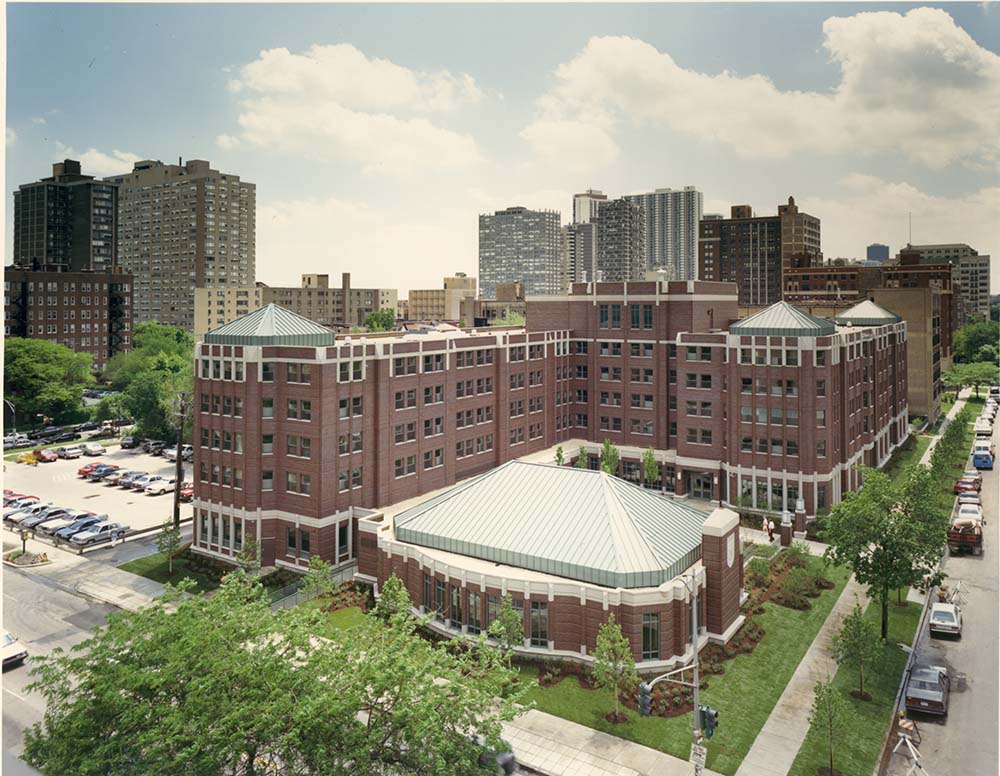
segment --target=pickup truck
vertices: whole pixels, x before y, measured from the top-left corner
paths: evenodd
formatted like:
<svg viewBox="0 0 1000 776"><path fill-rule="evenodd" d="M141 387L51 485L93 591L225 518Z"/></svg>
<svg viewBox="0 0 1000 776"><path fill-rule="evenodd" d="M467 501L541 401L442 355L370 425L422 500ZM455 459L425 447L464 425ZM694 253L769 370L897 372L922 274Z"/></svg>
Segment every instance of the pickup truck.
<svg viewBox="0 0 1000 776"><path fill-rule="evenodd" d="M981 508L973 505L956 503L955 507L947 533L947 542L950 554L959 554L965 552L971 552L975 555L981 555L983 550L982 515Z"/></svg>

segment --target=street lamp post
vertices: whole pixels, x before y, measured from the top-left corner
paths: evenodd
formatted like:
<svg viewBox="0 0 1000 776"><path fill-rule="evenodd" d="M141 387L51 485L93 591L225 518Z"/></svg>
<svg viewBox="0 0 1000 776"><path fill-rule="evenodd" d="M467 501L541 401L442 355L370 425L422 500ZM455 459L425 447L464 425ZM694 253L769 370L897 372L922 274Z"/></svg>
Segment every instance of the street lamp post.
<svg viewBox="0 0 1000 776"><path fill-rule="evenodd" d="M12 412L12 428L11 433L16 434L16 410L14 404L10 401L4 398L4 403L8 405Z"/></svg>
<svg viewBox="0 0 1000 776"><path fill-rule="evenodd" d="M174 402L174 414L177 419L177 436L176 459L173 507L173 520L174 528L179 531L180 527L180 494L184 473L182 452L183 444L183 431L189 408L190 396L187 392L179 392Z"/></svg>

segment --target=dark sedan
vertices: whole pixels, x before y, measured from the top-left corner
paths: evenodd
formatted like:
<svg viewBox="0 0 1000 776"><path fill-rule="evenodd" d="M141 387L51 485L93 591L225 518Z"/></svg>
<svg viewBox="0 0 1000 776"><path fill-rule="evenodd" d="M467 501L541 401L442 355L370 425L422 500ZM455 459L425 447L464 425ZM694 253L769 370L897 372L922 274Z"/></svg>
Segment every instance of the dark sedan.
<svg viewBox="0 0 1000 776"><path fill-rule="evenodd" d="M99 429L101 425L93 421L89 421L78 425L75 429L78 432L89 431Z"/></svg>
<svg viewBox="0 0 1000 776"><path fill-rule="evenodd" d="M105 465L95 469L89 474L87 476L88 480L93 481L99 481L110 475L121 467L114 465Z"/></svg>
<svg viewBox="0 0 1000 776"><path fill-rule="evenodd" d="M54 534L58 538L68 540L74 535L98 523L103 522L107 519L107 516L92 516L79 519L70 525L60 529Z"/></svg>

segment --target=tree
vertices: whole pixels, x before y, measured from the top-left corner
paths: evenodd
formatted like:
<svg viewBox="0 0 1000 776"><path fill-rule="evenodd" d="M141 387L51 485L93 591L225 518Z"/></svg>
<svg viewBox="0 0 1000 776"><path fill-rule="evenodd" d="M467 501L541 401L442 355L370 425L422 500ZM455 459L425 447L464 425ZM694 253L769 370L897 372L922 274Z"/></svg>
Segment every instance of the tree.
<svg viewBox="0 0 1000 776"><path fill-rule="evenodd" d="M385 622L390 622L393 618L404 614L409 615L412 608L412 603L405 585L393 572L382 586L381 593L372 612L373 616Z"/></svg>
<svg viewBox="0 0 1000 776"><path fill-rule="evenodd" d="M506 308L501 316L494 319L490 324L492 326L524 326L526 322L525 315L517 311L510 308Z"/></svg>
<svg viewBox="0 0 1000 776"><path fill-rule="evenodd" d="M555 454L555 461L556 465L561 466L564 464L564 455L562 446L557 446Z"/></svg>
<svg viewBox="0 0 1000 776"><path fill-rule="evenodd" d="M602 450L600 456L600 466L601 470L611 475L617 476L619 471L620 455L618 449L607 439L605 439L602 446Z"/></svg>
<svg viewBox="0 0 1000 776"><path fill-rule="evenodd" d="M332 594L337 586L332 577L331 570L331 564L318 556L313 555L310 559L308 569L298 590L307 598L314 598Z"/></svg>
<svg viewBox="0 0 1000 776"><path fill-rule="evenodd" d="M181 535L179 529L174 526L172 519L168 518L162 525L157 541L158 552L166 554L168 562L168 575L173 575L172 564L173 558L181 546Z"/></svg>
<svg viewBox="0 0 1000 776"><path fill-rule="evenodd" d="M960 364L956 364L941 374L941 382L944 389L954 391L956 402L962 388L967 384L966 376L963 371Z"/></svg>
<svg viewBox="0 0 1000 776"><path fill-rule="evenodd" d="M394 311L387 308L370 313L366 316L364 324L366 329L370 332L390 331L394 329L396 320Z"/></svg>
<svg viewBox="0 0 1000 776"><path fill-rule="evenodd" d="M117 354L110 359L104 371L104 377L116 390L124 391L138 375L148 369L151 362L159 357L176 357L186 364L192 363L194 342L191 333L179 328L152 322L136 324L133 334L133 347L131 351Z"/></svg>
<svg viewBox="0 0 1000 776"><path fill-rule="evenodd" d="M973 359L973 363L982 362L990 363L995 365L1000 364L1000 352L996 344L992 345L982 345L976 352Z"/></svg>
<svg viewBox="0 0 1000 776"><path fill-rule="evenodd" d="M656 483L660 481L660 472L658 464L656 460L653 448L647 448L642 455L642 462L643 476L647 487L652 488Z"/></svg>
<svg viewBox="0 0 1000 776"><path fill-rule="evenodd" d="M13 337L5 339L4 352L4 397L16 407L17 419L24 425L34 424L38 415L47 416L60 423L74 420L82 416L83 389L95 382L92 372L92 357L86 353L77 353L65 346L52 341Z"/></svg>
<svg viewBox="0 0 1000 776"><path fill-rule="evenodd" d="M25 734L25 759L45 774L175 776L190 774L245 776L267 773L307 776L335 773L430 773L454 776L476 772L481 745L501 750L501 722L513 718L523 694L495 654L441 647L419 637L405 620L387 626L371 617L334 640L316 637L323 628L323 614L309 606L273 613L261 584L235 570L211 598L180 595L194 584L186 580L148 608L111 614L107 626L67 653L58 649L33 661L33 688L47 701L44 719Z"/></svg>
<svg viewBox="0 0 1000 776"><path fill-rule="evenodd" d="M578 456L575 464L577 469L587 469L589 457L585 447L580 446L578 450Z"/></svg>
<svg viewBox="0 0 1000 776"><path fill-rule="evenodd" d="M990 320L996 322L1000 322L1000 305L995 304L990 306Z"/></svg>
<svg viewBox="0 0 1000 776"><path fill-rule="evenodd" d="M852 612L843 621L839 633L834 636L832 643L834 657L839 665L847 665L858 668L859 678L858 698L865 699L864 683L865 667L870 666L880 658L884 646L874 623L864 617L864 611L858 602Z"/></svg>
<svg viewBox="0 0 1000 776"><path fill-rule="evenodd" d="M837 735L848 717L850 710L846 701L836 690L832 681L823 682L818 680L814 688L814 699L809 718L810 725L818 729L826 739L829 757L828 776L834 776L834 745Z"/></svg>
<svg viewBox="0 0 1000 776"><path fill-rule="evenodd" d="M888 634L888 608L891 591L905 585L918 584L925 576L939 574L937 567L948 526L948 514L938 507L935 481L927 467L916 465L909 468L900 484L896 487L882 471L863 469L863 486L833 507L825 521L825 535L828 547L824 556L833 563L851 567L858 581L867 586L882 607L881 635L884 640Z"/></svg>
<svg viewBox="0 0 1000 776"><path fill-rule="evenodd" d="M976 354L982 346L987 345L996 346L1000 338L1000 322L991 320L977 322L965 325L956 330L953 335L953 352L955 359L964 362L973 362Z"/></svg>
<svg viewBox="0 0 1000 776"><path fill-rule="evenodd" d="M631 647L628 640L621 631L620 625L615 622L614 612L610 612L607 623L600 625L597 636L592 673L594 684L599 687L613 689L615 698L615 722L619 721L620 703L620 695L634 692L639 680Z"/></svg>
<svg viewBox="0 0 1000 776"><path fill-rule="evenodd" d="M984 385L987 386L996 384L998 377L998 368L995 363L985 362L976 362L962 365L962 370L965 377L966 383L974 386L976 391L976 397L979 397L980 386Z"/></svg>
<svg viewBox="0 0 1000 776"><path fill-rule="evenodd" d="M114 421L116 429L118 428L118 422L127 412L122 394L116 393L111 395L103 397L97 406L94 418L95 421L102 422L107 420Z"/></svg>
<svg viewBox="0 0 1000 776"><path fill-rule="evenodd" d="M505 594L502 600L500 611L488 630L489 636L498 642L501 652L506 657L509 667L514 647L523 646L524 640L524 626L522 613L514 607L510 594Z"/></svg>
<svg viewBox="0 0 1000 776"><path fill-rule="evenodd" d="M261 568L259 542L253 537L245 537L242 549L238 552L235 559L238 567L247 575L253 575Z"/></svg>

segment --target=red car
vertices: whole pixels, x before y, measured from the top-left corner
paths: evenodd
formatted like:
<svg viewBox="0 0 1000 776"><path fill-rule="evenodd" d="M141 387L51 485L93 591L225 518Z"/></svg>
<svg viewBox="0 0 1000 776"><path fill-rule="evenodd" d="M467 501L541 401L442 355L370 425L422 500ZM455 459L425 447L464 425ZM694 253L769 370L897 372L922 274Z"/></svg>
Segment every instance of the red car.
<svg viewBox="0 0 1000 776"><path fill-rule="evenodd" d="M179 493L180 500L183 502L190 502L193 498L193 483L184 482L181 487Z"/></svg>
<svg viewBox="0 0 1000 776"><path fill-rule="evenodd" d="M42 462L53 462L58 460L58 455L48 449L39 449L34 451L35 458Z"/></svg>
<svg viewBox="0 0 1000 776"><path fill-rule="evenodd" d="M97 461L89 463L78 469L78 476L82 478L86 478L93 470L100 466L104 466L103 462Z"/></svg>
<svg viewBox="0 0 1000 776"><path fill-rule="evenodd" d="M970 479L962 478L956 482L953 492L957 494L965 492L975 492L979 490L980 486L976 481Z"/></svg>

